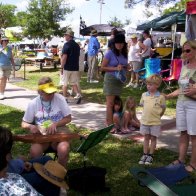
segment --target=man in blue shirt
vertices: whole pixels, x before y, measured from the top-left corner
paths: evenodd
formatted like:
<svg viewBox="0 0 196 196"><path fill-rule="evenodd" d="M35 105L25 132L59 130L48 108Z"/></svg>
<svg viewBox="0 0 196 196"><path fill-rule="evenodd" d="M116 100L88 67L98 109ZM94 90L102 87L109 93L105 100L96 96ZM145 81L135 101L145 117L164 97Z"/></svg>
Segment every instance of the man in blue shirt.
<svg viewBox="0 0 196 196"><path fill-rule="evenodd" d="M95 80L95 75L97 68L98 62L97 55L99 51L100 47L100 43L98 41L97 36L97 32L96 30L92 30L90 36L91 34L90 40L89 38L88 49L88 67L89 65L88 73L87 82L93 83L97 83L99 81Z"/></svg>

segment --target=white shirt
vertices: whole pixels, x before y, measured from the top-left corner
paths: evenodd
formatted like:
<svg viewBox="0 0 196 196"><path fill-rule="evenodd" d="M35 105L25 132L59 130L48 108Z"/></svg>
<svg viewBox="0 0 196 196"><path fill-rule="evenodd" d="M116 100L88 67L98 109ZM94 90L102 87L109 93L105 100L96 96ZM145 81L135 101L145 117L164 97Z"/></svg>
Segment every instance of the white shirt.
<svg viewBox="0 0 196 196"><path fill-rule="evenodd" d="M141 57L139 56L140 48L139 44L137 42L134 46L133 44L134 43L132 43L129 49L128 58L129 61L136 61L140 62L141 61Z"/></svg>
<svg viewBox="0 0 196 196"><path fill-rule="evenodd" d="M141 56L144 57L150 56L151 52L151 45L152 43L150 38L148 38L144 40L143 43L147 48L146 52Z"/></svg>
<svg viewBox="0 0 196 196"><path fill-rule="evenodd" d="M27 181L18 174L11 173L7 173L7 177L5 178L0 178L0 195L5 196L3 195L20 196L26 196L24 195L33 196L41 196Z"/></svg>
<svg viewBox="0 0 196 196"><path fill-rule="evenodd" d="M61 95L57 93L55 93L53 98L50 104L50 111L45 111L44 107L43 106L43 102L41 101L41 97L39 96L35 98L30 102L24 115L23 120L24 121L28 123L33 123L37 125L41 125L44 121L49 120L50 120L53 122L57 122L64 118L65 117L71 114L71 111L64 97Z"/></svg>

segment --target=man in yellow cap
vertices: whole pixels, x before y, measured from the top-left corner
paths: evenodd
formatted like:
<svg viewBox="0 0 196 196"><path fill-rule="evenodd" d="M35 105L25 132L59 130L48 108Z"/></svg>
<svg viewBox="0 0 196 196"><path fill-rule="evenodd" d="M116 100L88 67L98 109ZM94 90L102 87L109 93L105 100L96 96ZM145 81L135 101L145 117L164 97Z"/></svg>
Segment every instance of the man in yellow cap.
<svg viewBox="0 0 196 196"><path fill-rule="evenodd" d="M71 122L71 111L64 97L56 92L57 90L52 81L50 77L44 77L39 80L38 85L38 90L39 96L33 99L29 104L22 120L22 125L21 123L22 128L29 130L33 134L42 134L42 127L44 126L46 130L45 134L53 134L59 131L66 131L65 125ZM35 143L31 145L30 154L31 158L36 158L42 156L43 152L50 146L55 150L57 150L58 156L58 162L65 167L68 159L69 149L69 142L64 141L57 143L45 143L43 144Z"/></svg>

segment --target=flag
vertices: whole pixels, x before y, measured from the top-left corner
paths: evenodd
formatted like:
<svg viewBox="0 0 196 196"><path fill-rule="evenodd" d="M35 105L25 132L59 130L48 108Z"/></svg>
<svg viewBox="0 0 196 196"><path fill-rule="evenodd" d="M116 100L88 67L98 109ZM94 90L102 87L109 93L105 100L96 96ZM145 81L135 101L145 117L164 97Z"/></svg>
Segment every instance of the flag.
<svg viewBox="0 0 196 196"><path fill-rule="evenodd" d="M87 27L85 23L85 21L83 21L81 15L80 17L80 30L86 28Z"/></svg>

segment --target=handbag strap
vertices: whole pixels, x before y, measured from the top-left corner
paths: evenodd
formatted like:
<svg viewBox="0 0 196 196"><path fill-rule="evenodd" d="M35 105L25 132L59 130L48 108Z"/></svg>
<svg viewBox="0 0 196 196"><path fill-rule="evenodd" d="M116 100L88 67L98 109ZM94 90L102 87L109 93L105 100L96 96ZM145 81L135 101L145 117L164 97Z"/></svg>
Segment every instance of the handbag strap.
<svg viewBox="0 0 196 196"><path fill-rule="evenodd" d="M117 65L118 67L119 61L117 57L114 53L113 51L113 54L116 59L118 64Z"/></svg>

